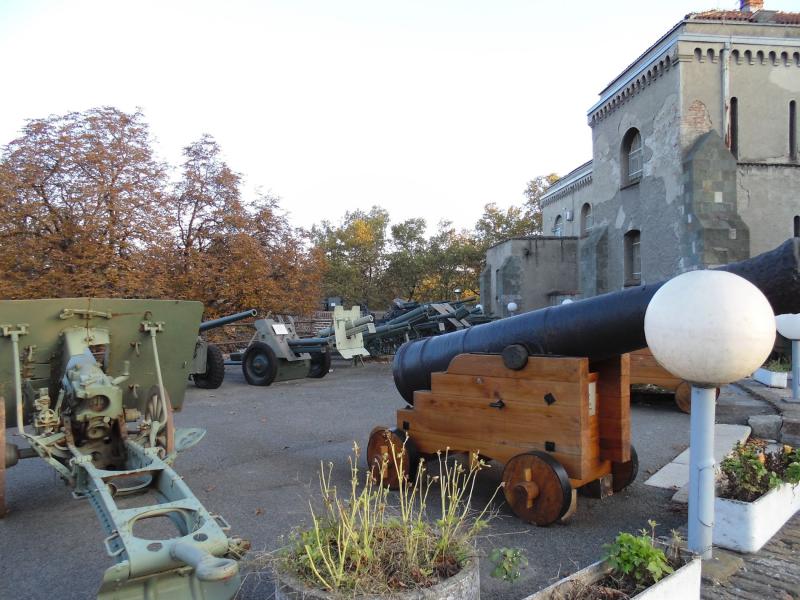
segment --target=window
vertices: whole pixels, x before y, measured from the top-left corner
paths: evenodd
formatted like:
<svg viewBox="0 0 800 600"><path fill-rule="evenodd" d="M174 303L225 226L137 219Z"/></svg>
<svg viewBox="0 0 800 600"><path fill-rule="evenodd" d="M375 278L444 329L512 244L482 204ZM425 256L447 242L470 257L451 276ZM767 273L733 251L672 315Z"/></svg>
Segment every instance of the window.
<svg viewBox="0 0 800 600"><path fill-rule="evenodd" d="M625 277L624 286L631 286L640 285L641 281L641 264L640 241L640 230L632 230L624 235L624 265Z"/></svg>
<svg viewBox="0 0 800 600"><path fill-rule="evenodd" d="M735 97L731 97L730 102L730 150L734 157L738 159L739 138L738 125L738 99Z"/></svg>
<svg viewBox="0 0 800 600"><path fill-rule="evenodd" d="M558 215L555 220L552 232L554 236L559 237L563 235L563 220L561 216L562 215Z"/></svg>
<svg viewBox="0 0 800 600"><path fill-rule="evenodd" d="M625 135L623 139L622 150L623 179L622 183L623 187L637 182L641 179L643 167L642 146L641 136L637 129L631 128Z"/></svg>
<svg viewBox="0 0 800 600"><path fill-rule="evenodd" d="M580 222L580 230L582 235L586 235L591 229L593 225L592 214L592 208L589 203L585 203L582 207L581 211Z"/></svg>

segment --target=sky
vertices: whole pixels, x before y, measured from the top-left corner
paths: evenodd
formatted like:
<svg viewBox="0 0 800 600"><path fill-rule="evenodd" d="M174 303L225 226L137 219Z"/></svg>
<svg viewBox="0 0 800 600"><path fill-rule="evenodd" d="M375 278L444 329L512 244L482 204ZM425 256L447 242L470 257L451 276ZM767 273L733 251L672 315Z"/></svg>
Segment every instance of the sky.
<svg viewBox="0 0 800 600"><path fill-rule="evenodd" d="M4 89L0 97L0 146L16 138L27 119L110 105L125 111L143 110L161 159L180 165L182 148L207 133L217 138L228 166L243 175L245 198L260 190L278 195L293 225L307 227L324 219L338 222L345 211L380 205L389 211L393 222L424 216L431 231L442 218L460 227L471 228L489 201L504 208L522 202L526 182L538 175L566 173L591 157L591 135L585 112L614 77L688 13L714 8L737 9L739 0L574 0L570 1L508 0L192 0L0 0L0 44ZM800 0L766 0L766 9L799 11Z"/></svg>

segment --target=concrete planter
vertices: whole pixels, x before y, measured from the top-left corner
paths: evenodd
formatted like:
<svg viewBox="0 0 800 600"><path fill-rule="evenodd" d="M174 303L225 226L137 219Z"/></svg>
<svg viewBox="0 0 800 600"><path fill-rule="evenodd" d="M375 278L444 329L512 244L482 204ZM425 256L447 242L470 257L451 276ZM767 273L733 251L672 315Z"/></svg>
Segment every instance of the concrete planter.
<svg viewBox="0 0 800 600"><path fill-rule="evenodd" d="M788 373L771 371L764 368L759 368L752 375L753 379L767 386L777 388L786 388L788 380Z"/></svg>
<svg viewBox="0 0 800 600"><path fill-rule="evenodd" d="M743 502L735 500L715 498L715 521L713 529L713 545L745 553L757 552L800 509L800 484L793 485L785 483L765 494L753 502Z"/></svg>
<svg viewBox="0 0 800 600"><path fill-rule="evenodd" d="M390 598L394 600L480 600L480 590L479 562L477 557L473 557L456 575L430 587L417 589L386 596L363 595L355 596L340 594L335 594L309 587L287 573L275 572L275 600L331 600L347 597L356 600L378 600L382 598Z"/></svg>
<svg viewBox="0 0 800 600"><path fill-rule="evenodd" d="M699 600L701 583L701 560L688 553L684 554L688 560L686 564L668 576L661 579L654 585L637 594L633 598L639 600ZM522 600L566 600L571 597L571 592L574 584L589 585L598 582L611 572L611 568L605 561L599 561Z"/></svg>

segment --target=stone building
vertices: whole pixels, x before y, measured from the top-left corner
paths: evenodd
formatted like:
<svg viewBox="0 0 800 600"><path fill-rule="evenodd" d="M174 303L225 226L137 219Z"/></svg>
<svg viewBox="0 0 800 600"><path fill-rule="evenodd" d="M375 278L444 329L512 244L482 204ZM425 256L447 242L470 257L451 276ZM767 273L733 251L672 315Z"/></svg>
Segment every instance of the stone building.
<svg viewBox="0 0 800 600"><path fill-rule="evenodd" d="M543 249L560 237L564 254L576 256L574 296L589 296L662 279L684 271L733 262L769 250L793 234L794 218L800 222L800 163L798 159L797 103L800 98L800 14L764 10L762 0L742 0L741 10L692 13L677 23L602 90L598 101L587 111L593 144L593 158L554 183L542 198L544 238L539 238ZM483 303L500 314L501 299L515 299L521 310L532 310L564 297L570 286L536 274L525 266L535 254L524 254L532 241L510 240L489 250L481 283Z"/></svg>

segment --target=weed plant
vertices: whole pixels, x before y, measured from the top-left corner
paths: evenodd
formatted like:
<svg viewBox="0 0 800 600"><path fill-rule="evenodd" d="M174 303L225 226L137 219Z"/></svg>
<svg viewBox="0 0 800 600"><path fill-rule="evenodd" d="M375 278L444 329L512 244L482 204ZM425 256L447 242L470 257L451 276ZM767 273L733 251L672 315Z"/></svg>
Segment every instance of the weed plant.
<svg viewBox="0 0 800 600"><path fill-rule="evenodd" d="M350 480L346 494L342 495L332 480L333 464L321 465L319 478L322 503L318 510L309 502L312 527L293 534L293 542L278 559L278 569L294 576L308 586L325 590L335 596L376 595L429 586L456 574L474 554L474 538L487 524L489 503L477 516L470 507L477 475L487 465L476 455L472 455L469 467L448 460L448 452L438 454L439 476L429 476L422 460L413 480L401 477L395 503L383 480L388 467L403 473L407 453L393 447L382 459L379 479L375 481L371 469L359 469L360 449L356 443L349 458ZM439 484L438 519L428 520L429 502L435 502L435 484Z"/></svg>

